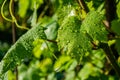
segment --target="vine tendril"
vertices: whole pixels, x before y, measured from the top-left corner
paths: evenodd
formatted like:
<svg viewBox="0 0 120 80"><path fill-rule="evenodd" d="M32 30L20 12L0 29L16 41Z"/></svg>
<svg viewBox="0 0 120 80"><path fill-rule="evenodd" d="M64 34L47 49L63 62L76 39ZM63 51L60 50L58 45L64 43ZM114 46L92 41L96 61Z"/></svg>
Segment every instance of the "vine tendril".
<svg viewBox="0 0 120 80"><path fill-rule="evenodd" d="M16 26L19 28L28 30L28 28L21 26L17 23L17 21L12 12L12 4L13 0L10 0L9 7L10 14L12 18L13 22L15 22Z"/></svg>
<svg viewBox="0 0 120 80"><path fill-rule="evenodd" d="M5 16L3 12L3 10L4 6L7 1L8 0L4 0L4 1L1 7L1 14L2 16L6 21L13 22L12 20L6 17Z"/></svg>
<svg viewBox="0 0 120 80"><path fill-rule="evenodd" d="M12 12L12 4L13 0L10 0L9 5L9 11L12 18L12 20L6 17L5 16L3 10L4 6L7 1L8 0L4 0L4 1L1 7L1 14L4 19L10 22L14 22L18 28L24 29L28 30L29 28L21 26L22 25L19 25L15 17Z"/></svg>

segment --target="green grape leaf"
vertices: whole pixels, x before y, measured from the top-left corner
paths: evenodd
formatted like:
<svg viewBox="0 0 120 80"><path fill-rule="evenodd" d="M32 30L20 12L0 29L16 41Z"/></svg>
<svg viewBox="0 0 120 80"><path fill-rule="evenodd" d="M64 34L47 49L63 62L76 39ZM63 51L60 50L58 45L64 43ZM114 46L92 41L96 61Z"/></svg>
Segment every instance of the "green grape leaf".
<svg viewBox="0 0 120 80"><path fill-rule="evenodd" d="M71 57L69 56L63 56L65 55L61 56L60 57L55 63L54 66L54 70L58 70L59 69L63 66L65 65L65 63L71 60Z"/></svg>
<svg viewBox="0 0 120 80"><path fill-rule="evenodd" d="M51 40L55 40L57 36L57 32L58 28L59 27L57 22L55 21L53 21L46 26L47 29L45 31L47 38L47 39Z"/></svg>
<svg viewBox="0 0 120 80"><path fill-rule="evenodd" d="M3 59L0 63L0 75L4 73L10 69L16 68L15 67L16 65L20 64L23 59L26 58L30 58L32 54L33 46L33 41L39 38L43 39L47 39L46 38L44 31L44 28L38 25L35 27L34 27L31 29L25 34L19 38L16 42L8 51Z"/></svg>
<svg viewBox="0 0 120 80"><path fill-rule="evenodd" d="M100 69L99 68L94 66L94 65L89 62L85 63L85 64L78 74L78 76L79 76L81 80L88 80L86 79L90 80L88 78L91 76L96 76L100 74ZM93 78L92 80L94 80Z"/></svg>
<svg viewBox="0 0 120 80"><path fill-rule="evenodd" d="M35 6L34 11L32 16L31 25L32 26L36 26L37 20L37 10Z"/></svg>
<svg viewBox="0 0 120 80"><path fill-rule="evenodd" d="M58 18L58 23L61 25L63 21L63 20L67 17L65 16L70 14L72 10L78 9L78 3L77 5L76 1L72 0L60 0L59 3L60 1L60 5L56 13L56 14ZM77 11L76 10L76 12L77 12Z"/></svg>
<svg viewBox="0 0 120 80"><path fill-rule="evenodd" d="M20 16L20 17L24 18L27 12L27 10L29 7L29 0L23 1L25 0L19 0L19 8L18 13Z"/></svg>
<svg viewBox="0 0 120 80"><path fill-rule="evenodd" d="M73 8L69 6L71 6L72 5L68 5L60 7L59 6L57 13L56 13L58 16L58 23L61 24L62 24L63 21L67 14L68 15L70 13Z"/></svg>
<svg viewBox="0 0 120 80"><path fill-rule="evenodd" d="M91 45L89 41L89 40L84 33L80 32L81 21L75 16L69 16L62 22L64 22L60 27L58 31L58 38L57 36L59 50L63 49L63 51L69 55L70 55L77 58L78 60L80 57L82 52L83 53L84 53L91 50Z"/></svg>
<svg viewBox="0 0 120 80"><path fill-rule="evenodd" d="M117 10L116 11L119 18L120 18L120 0L119 3L117 5Z"/></svg>
<svg viewBox="0 0 120 80"><path fill-rule="evenodd" d="M95 11L93 11L89 13L88 14L83 22L81 26L80 31L87 33L94 41L98 40L99 41L107 41L107 35L108 33L105 28L104 23L103 25L104 16Z"/></svg>
<svg viewBox="0 0 120 80"><path fill-rule="evenodd" d="M34 9L34 5L36 4L36 8L37 10L40 6L41 8L41 6L44 2L44 0L29 0L30 4L30 9L34 10L32 9Z"/></svg>
<svg viewBox="0 0 120 80"><path fill-rule="evenodd" d="M119 32L120 26L120 20L113 20L111 24L111 29L116 33L119 35L120 35L120 30Z"/></svg>

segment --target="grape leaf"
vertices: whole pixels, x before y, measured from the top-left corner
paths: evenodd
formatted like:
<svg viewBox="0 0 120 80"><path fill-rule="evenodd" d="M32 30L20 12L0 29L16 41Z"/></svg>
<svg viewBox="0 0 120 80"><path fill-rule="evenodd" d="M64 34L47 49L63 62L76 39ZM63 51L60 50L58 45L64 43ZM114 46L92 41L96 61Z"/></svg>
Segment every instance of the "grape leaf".
<svg viewBox="0 0 120 80"><path fill-rule="evenodd" d="M24 18L27 12L27 10L29 7L29 0L26 0L24 3L24 0L19 0L19 8L18 13L20 17Z"/></svg>
<svg viewBox="0 0 120 80"><path fill-rule="evenodd" d="M44 31L44 28L38 25L35 27L34 27L27 32L27 33L20 37L17 41L8 51L3 59L0 63L0 75L1 75L10 69L12 69L17 65L20 63L21 63L22 59L27 58L25 57L30 58L31 57L33 48L32 44L34 40L39 38L43 39L47 39L46 38Z"/></svg>
<svg viewBox="0 0 120 80"><path fill-rule="evenodd" d="M59 26L57 22L55 21L53 21L46 26L47 29L45 31L47 38L47 39L51 40L55 40L57 36L57 31Z"/></svg>
<svg viewBox="0 0 120 80"><path fill-rule="evenodd" d="M113 20L111 23L111 29L116 33L118 34L116 35L120 35L120 30L119 32L120 27L119 29L120 24L120 20Z"/></svg>
<svg viewBox="0 0 120 80"><path fill-rule="evenodd" d="M116 11L119 18L120 18L120 1L117 5L117 10Z"/></svg>
<svg viewBox="0 0 120 80"><path fill-rule="evenodd" d="M77 58L78 60L80 57L82 52L83 53L84 53L90 50L91 50L91 45L89 41L89 40L84 33L80 32L81 21L75 16L68 16L63 22L63 23L60 27L58 31L58 36L57 38L58 42L58 46L61 51L62 48L64 52L70 55L72 55L72 56Z"/></svg>
<svg viewBox="0 0 120 80"><path fill-rule="evenodd" d="M71 60L71 57L69 56L63 56L65 55L61 56L60 57L55 63L54 66L54 70L59 70L61 66L62 67L64 64L65 66L65 63Z"/></svg>
<svg viewBox="0 0 120 80"><path fill-rule="evenodd" d="M68 5L59 7L57 13L56 13L58 16L58 23L61 25L63 21L67 14L68 15L70 13L73 8L72 9L71 4Z"/></svg>
<svg viewBox="0 0 120 80"><path fill-rule="evenodd" d="M83 22L81 26L80 31L87 33L94 41L98 40L99 41L107 41L107 34L108 34L103 23L104 17L104 16L95 11L93 11L89 13L88 14Z"/></svg>
<svg viewBox="0 0 120 80"><path fill-rule="evenodd" d="M64 19L65 19L67 15L69 15L71 11L76 9L77 10L78 10L78 3L76 1L72 0L59 0L60 5L56 13L56 14L58 18L58 23L61 25ZM78 11L76 11L76 12L77 12Z"/></svg>
<svg viewBox="0 0 120 80"><path fill-rule="evenodd" d="M62 5L74 4L75 1L73 0L59 0L59 3Z"/></svg>

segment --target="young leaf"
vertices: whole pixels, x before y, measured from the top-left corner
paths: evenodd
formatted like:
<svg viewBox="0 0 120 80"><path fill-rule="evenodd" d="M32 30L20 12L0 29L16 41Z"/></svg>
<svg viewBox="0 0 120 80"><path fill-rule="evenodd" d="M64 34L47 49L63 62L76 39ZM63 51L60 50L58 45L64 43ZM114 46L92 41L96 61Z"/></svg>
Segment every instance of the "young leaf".
<svg viewBox="0 0 120 80"><path fill-rule="evenodd" d="M117 3L117 8L116 13L117 11L117 15L120 19L120 0L118 4Z"/></svg>
<svg viewBox="0 0 120 80"><path fill-rule="evenodd" d="M57 36L57 31L59 26L57 22L55 21L53 21L49 23L46 27L47 29L45 31L47 38L47 39L51 40L55 40Z"/></svg>
<svg viewBox="0 0 120 80"><path fill-rule="evenodd" d="M69 16L62 22L64 22L60 27L58 31L58 36L57 38L58 42L58 46L61 51L61 48L64 52L70 55L72 55L72 56L77 58L78 59L80 58L81 54L86 52L90 50L91 50L91 45L88 38L87 38L85 34L79 31L80 30L81 22L76 16Z"/></svg>
<svg viewBox="0 0 120 80"><path fill-rule="evenodd" d="M28 32L18 39L16 43L10 48L3 59L0 63L0 75L4 73L10 69L14 68L14 67L20 63L21 63L22 59L27 58L25 57L30 58L32 54L33 53L31 53L33 49L33 48L32 44L34 40L39 38L43 39L47 39L46 38L44 31L44 28L38 25L39 26L34 27L28 31Z"/></svg>
<svg viewBox="0 0 120 80"><path fill-rule="evenodd" d="M66 16L70 14L71 11L77 9L78 8L77 4L78 5L76 1L74 0L59 0L60 4L60 5L56 13L58 18L58 23L61 25L63 21L66 17Z"/></svg>
<svg viewBox="0 0 120 80"><path fill-rule="evenodd" d="M29 7L29 0L23 1L25 0L19 0L19 8L18 13L20 17L24 18L27 12L27 10Z"/></svg>
<svg viewBox="0 0 120 80"><path fill-rule="evenodd" d="M65 65L65 63L71 60L70 56L63 56L65 55L61 56L60 57L55 63L54 66L54 70L58 70L59 69L64 65Z"/></svg>
<svg viewBox="0 0 120 80"><path fill-rule="evenodd" d="M88 14L83 22L81 27L80 30L80 31L85 32L95 41L97 40L100 41L107 41L107 34L108 34L103 23L104 17L104 16L95 11L93 11L89 13Z"/></svg>

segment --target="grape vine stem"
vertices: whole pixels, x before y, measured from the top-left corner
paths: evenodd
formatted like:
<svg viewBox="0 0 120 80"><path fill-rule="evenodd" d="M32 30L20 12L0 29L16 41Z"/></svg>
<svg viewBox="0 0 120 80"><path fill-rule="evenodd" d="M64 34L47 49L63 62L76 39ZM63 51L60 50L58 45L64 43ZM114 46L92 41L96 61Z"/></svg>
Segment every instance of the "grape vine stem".
<svg viewBox="0 0 120 80"><path fill-rule="evenodd" d="M86 4L84 0L77 0L81 8L87 13L89 12L89 9Z"/></svg>
<svg viewBox="0 0 120 80"><path fill-rule="evenodd" d="M113 68L116 72L119 78L120 78L120 69L117 63L114 55L113 54L113 53L107 43L100 43L100 46L104 51L108 60L109 60Z"/></svg>
<svg viewBox="0 0 120 80"><path fill-rule="evenodd" d="M106 17L107 25L108 23L107 28L110 29L111 27L111 20L112 22L115 18L116 20L117 15L116 17L117 13L116 15L116 0L105 0L105 5ZM116 72L116 73L120 79L120 68L116 61L115 56L114 52L113 54L114 50L112 50L112 48L107 45L109 44L103 43L99 44L101 45L101 47L104 51L106 55L106 56L110 62L113 68ZM110 32L109 35L113 35L113 33L111 34ZM108 36L108 38L109 38L109 37Z"/></svg>

